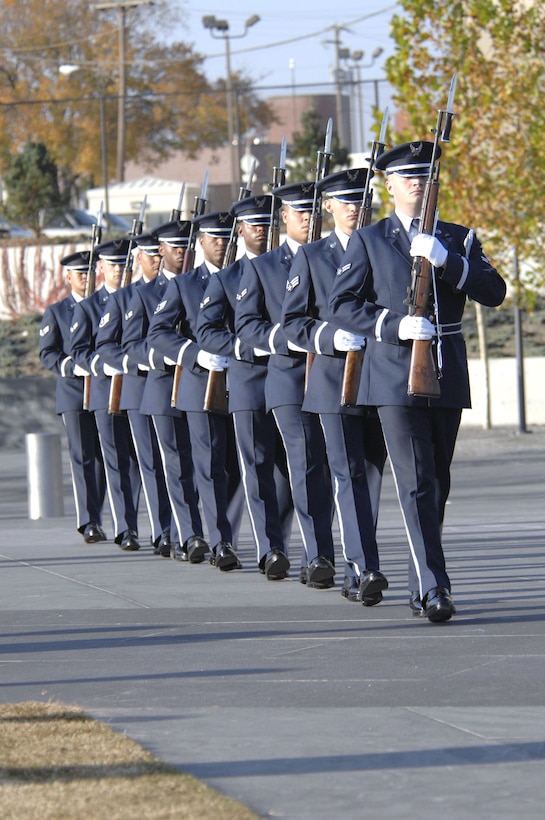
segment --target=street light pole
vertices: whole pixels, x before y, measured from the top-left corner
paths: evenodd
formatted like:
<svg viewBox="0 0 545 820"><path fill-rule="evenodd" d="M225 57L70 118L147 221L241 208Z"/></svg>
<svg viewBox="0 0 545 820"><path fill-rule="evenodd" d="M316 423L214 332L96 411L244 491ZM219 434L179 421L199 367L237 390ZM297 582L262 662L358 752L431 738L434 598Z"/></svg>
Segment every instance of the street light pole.
<svg viewBox="0 0 545 820"><path fill-rule="evenodd" d="M210 31L211 37L225 40L226 70L226 90L228 125L228 135L231 171L231 188L233 201L236 197L239 186L239 179L240 175L238 145L240 138L238 125L235 132L235 120L238 124L238 105L235 113L235 107L231 60L230 40L246 36L248 29L260 21L259 15L253 15L246 20L243 33L237 35L229 34L229 24L227 20L219 19L212 15L207 15L202 18L203 26Z"/></svg>
<svg viewBox="0 0 545 820"><path fill-rule="evenodd" d="M125 55L126 47L126 15L127 9L144 5L152 5L154 0L114 0L107 2L94 4L93 9L97 11L118 9L119 13L118 58L119 65L118 96L117 143L116 166L116 177L118 182L124 182L126 131L126 59Z"/></svg>

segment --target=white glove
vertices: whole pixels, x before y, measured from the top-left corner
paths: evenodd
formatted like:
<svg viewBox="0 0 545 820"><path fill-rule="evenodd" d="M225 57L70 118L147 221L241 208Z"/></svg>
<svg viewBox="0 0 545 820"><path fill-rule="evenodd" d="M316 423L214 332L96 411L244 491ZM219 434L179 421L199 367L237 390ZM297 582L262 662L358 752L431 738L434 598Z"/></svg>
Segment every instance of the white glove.
<svg viewBox="0 0 545 820"><path fill-rule="evenodd" d="M212 371L221 371L227 369L229 363L228 358L217 354L210 353L204 350L199 350L197 357L197 362L200 367Z"/></svg>
<svg viewBox="0 0 545 820"><path fill-rule="evenodd" d="M75 364L73 370L73 375L76 376L85 377L90 375L88 371L83 368L78 364Z"/></svg>
<svg viewBox="0 0 545 820"><path fill-rule="evenodd" d="M270 355L270 351L254 347L253 350L255 356L258 357L268 356Z"/></svg>
<svg viewBox="0 0 545 820"><path fill-rule="evenodd" d="M425 257L435 267L440 268L444 267L448 255L448 251L436 237L426 234L419 233L415 236L411 243L410 252L411 256L416 257Z"/></svg>
<svg viewBox="0 0 545 820"><path fill-rule="evenodd" d="M164 364L172 366L176 366L177 362L173 360L168 357L164 356Z"/></svg>
<svg viewBox="0 0 545 820"><path fill-rule="evenodd" d="M149 366L144 364L138 363L138 370L144 372L148 372L150 371L150 367Z"/></svg>
<svg viewBox="0 0 545 820"><path fill-rule="evenodd" d="M338 351L354 351L362 349L365 345L366 341L365 337L357 335L351 332L339 329L335 331L333 339L334 348Z"/></svg>
<svg viewBox="0 0 545 820"><path fill-rule="evenodd" d="M429 340L436 335L436 330L433 324L425 317L420 317L408 315L401 319L398 330L399 339L404 341L409 340Z"/></svg>
<svg viewBox="0 0 545 820"><path fill-rule="evenodd" d="M295 343L288 339L287 342L288 349L293 351L296 352L306 353L307 351L306 350Z"/></svg>
<svg viewBox="0 0 545 820"><path fill-rule="evenodd" d="M123 375L123 371L117 369L109 365L108 363L104 362L103 367L103 371L105 376L108 376Z"/></svg>

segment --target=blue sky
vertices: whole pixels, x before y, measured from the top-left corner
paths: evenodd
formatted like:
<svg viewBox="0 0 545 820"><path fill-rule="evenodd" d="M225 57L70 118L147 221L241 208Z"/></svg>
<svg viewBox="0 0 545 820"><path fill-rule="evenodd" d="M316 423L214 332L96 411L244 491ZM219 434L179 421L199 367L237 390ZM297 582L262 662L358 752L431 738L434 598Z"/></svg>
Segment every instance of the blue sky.
<svg viewBox="0 0 545 820"><path fill-rule="evenodd" d="M203 15L212 15L229 22L232 71L243 70L254 77L256 86L262 90L263 95L289 94L294 86L299 93L307 93L314 85L332 83L331 70L335 66L334 25L343 26L340 35L341 46L353 51L362 50L365 55L360 62L361 78L371 80L383 77L382 62L393 50L389 32L389 22L398 4L371 0L342 2L337 10L332 2L301 0L297 3L286 0L270 0L266 2L252 2L247 0L219 3L215 0L203 3L187 0L184 4L184 28L175 33L193 44L194 49L207 56L203 67L210 80L226 74L225 41L214 38L202 25ZM242 37L236 36L243 33L245 20L257 13L261 19ZM378 47L384 48L383 54L369 68L372 52Z"/></svg>
<svg viewBox="0 0 545 820"><path fill-rule="evenodd" d="M333 70L336 57L335 26L340 26L338 35L341 47L353 52L364 51L364 56L359 61L359 76L362 81L363 120L365 124L362 132L359 100L353 103L353 128L359 131L357 151L364 142L369 143L376 135L370 133L372 107L377 99L381 110L388 106L390 118L393 114L387 85L384 81L384 61L393 51L389 23L394 13L401 9L398 4L383 0L345 1L336 9L332 2L301 0L270 0L266 2L243 0L197 2L186 0L183 4L183 27L172 30L172 36L192 44L195 50L206 57L203 66L206 76L212 81L226 75L226 51L224 38L212 36L202 23L203 16L212 15L229 23L229 29L232 72L242 71L254 79L254 85L261 97L316 93L335 93ZM243 35L246 20L256 13L261 19ZM383 49L382 55L373 61L372 54L378 47ZM355 64L353 60L343 64L345 68Z"/></svg>

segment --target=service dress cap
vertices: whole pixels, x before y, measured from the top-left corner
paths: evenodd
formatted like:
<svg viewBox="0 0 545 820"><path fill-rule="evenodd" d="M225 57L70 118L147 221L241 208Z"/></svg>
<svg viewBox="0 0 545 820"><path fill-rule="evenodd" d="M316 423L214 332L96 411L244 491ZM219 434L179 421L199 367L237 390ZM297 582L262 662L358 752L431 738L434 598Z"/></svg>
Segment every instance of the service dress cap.
<svg viewBox="0 0 545 820"><path fill-rule="evenodd" d="M191 225L191 221L187 220L174 220L160 225L153 230L159 241L174 247L187 247L189 240Z"/></svg>
<svg viewBox="0 0 545 820"><path fill-rule="evenodd" d="M126 238L121 239L117 239L102 243L96 246L95 251L98 258L112 264L125 264L126 259L130 249L130 241Z"/></svg>
<svg viewBox="0 0 545 820"><path fill-rule="evenodd" d="M159 254L159 240L155 232L150 232L150 233L134 235L131 238L135 244L135 251L141 251L151 256Z"/></svg>
<svg viewBox="0 0 545 820"><path fill-rule="evenodd" d="M388 175L395 173L402 176L425 176L429 174L434 145L431 141L422 141L401 144L390 149L382 154L376 161L375 166L376 170L383 171ZM441 154L441 150L438 145L437 159Z"/></svg>
<svg viewBox="0 0 545 820"><path fill-rule="evenodd" d="M358 202L362 200L368 174L370 174L372 179L373 173L367 168L353 168L331 174L316 182L316 189L321 193L344 202Z"/></svg>
<svg viewBox="0 0 545 820"><path fill-rule="evenodd" d="M231 206L230 213L238 220L254 225L269 225L271 218L271 210L273 203L273 196L270 194L264 194L260 196L254 196L243 199L236 202ZM274 207L276 211L281 205L281 200L274 196Z"/></svg>
<svg viewBox="0 0 545 820"><path fill-rule="evenodd" d="M314 193L315 183L313 182L305 182L286 184L272 189L272 194L281 199L283 205L287 205L297 211L305 211L312 210L314 202Z"/></svg>
<svg viewBox="0 0 545 820"><path fill-rule="evenodd" d="M204 214L193 219L193 224L196 229L202 233L208 234L222 238L229 238L231 233L234 222L234 216L228 211L221 211Z"/></svg>
<svg viewBox="0 0 545 820"><path fill-rule="evenodd" d="M90 259L90 251L78 251L63 257L60 261L60 265L70 270L78 271L79 272L88 271Z"/></svg>

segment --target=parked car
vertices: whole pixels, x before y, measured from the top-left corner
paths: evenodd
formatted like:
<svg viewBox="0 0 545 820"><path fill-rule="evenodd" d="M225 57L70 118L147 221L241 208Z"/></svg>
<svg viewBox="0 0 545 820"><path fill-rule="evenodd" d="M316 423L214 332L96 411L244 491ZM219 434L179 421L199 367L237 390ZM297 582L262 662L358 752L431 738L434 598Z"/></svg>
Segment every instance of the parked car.
<svg viewBox="0 0 545 820"><path fill-rule="evenodd" d="M97 216L82 209L69 209L51 217L45 224L41 230L42 235L49 238L74 238L83 237L87 238L92 236L93 227L97 222ZM113 214L104 214L102 223L103 229L110 236L114 234L124 235L130 232L132 226L121 217Z"/></svg>
<svg viewBox="0 0 545 820"><path fill-rule="evenodd" d="M34 236L34 232L32 230L24 228L9 222L2 217L0 217L0 239L13 238L30 238Z"/></svg>

